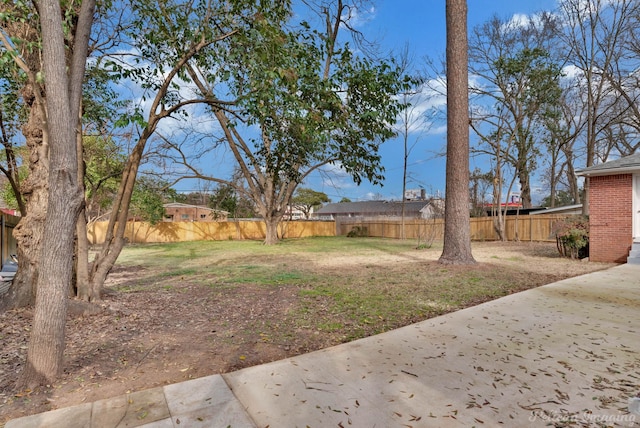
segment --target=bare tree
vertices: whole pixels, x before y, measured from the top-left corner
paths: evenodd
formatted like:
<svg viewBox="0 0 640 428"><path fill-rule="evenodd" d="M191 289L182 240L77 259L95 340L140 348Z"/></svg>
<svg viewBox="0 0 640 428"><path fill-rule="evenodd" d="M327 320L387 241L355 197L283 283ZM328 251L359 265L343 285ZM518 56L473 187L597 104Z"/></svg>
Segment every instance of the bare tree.
<svg viewBox="0 0 640 428"><path fill-rule="evenodd" d="M507 174L505 170L509 164L508 159L513 158L514 146L514 139L504 136L503 130L507 128L504 117L497 115L492 122L493 127L490 133L484 134L471 119L470 125L480 139L484 146L489 147L489 151L477 147L473 152L490 155L491 161L491 172L493 189L492 212L493 226L501 241L506 241L506 212L508 208L509 197L518 176L515 172L512 174ZM508 180L506 191L504 193L504 187Z"/></svg>
<svg viewBox="0 0 640 428"><path fill-rule="evenodd" d="M494 176L492 171L486 172L483 173L477 166L473 171L470 172L470 185L469 189L471 202L471 217L481 217L486 216L487 201L486 196L488 190L493 188L493 180Z"/></svg>
<svg viewBox="0 0 640 428"><path fill-rule="evenodd" d="M420 140L421 136L431 125L432 112L425 108L429 98L425 92L427 88L424 84L424 78L417 75L412 78L411 85L399 95L402 101L403 108L399 115L395 128L402 141L403 147L402 203L401 210L401 239L405 239L405 206L408 174L409 158L412 152ZM398 62L404 74L408 74L412 72L413 63L408 44L401 52L399 56Z"/></svg>
<svg viewBox="0 0 640 428"><path fill-rule="evenodd" d="M577 78L567 76L562 79L562 93L558 107L559 113L557 118L553 119L547 128L548 132L546 141L547 149L548 179L551 207L555 205L558 185L563 184L569 191L575 204L581 203L582 195L578 180L575 174L575 166L579 156L576 152L579 148L579 139L584 135L585 119L587 109L581 98L581 86Z"/></svg>
<svg viewBox="0 0 640 428"><path fill-rule="evenodd" d="M471 250L469 196L468 186L469 180L469 124L468 101L467 10L466 0L446 0L446 9L447 45L446 49L447 67L447 144L444 247L439 262L445 264L475 264Z"/></svg>
<svg viewBox="0 0 640 428"><path fill-rule="evenodd" d="M626 40L634 31L630 24L633 17L631 12L639 6L635 0L626 0L611 2L604 0L585 1L579 0L563 0L560 4L561 19L564 24L563 40L567 50L566 55L580 72L582 100L586 108L584 131L584 143L586 154L586 167L592 166L596 159L599 140L603 132L614 120L618 95L605 74L615 69L616 61L621 58L620 52ZM586 178L584 188L583 213L588 215L588 199L589 179Z"/></svg>
<svg viewBox="0 0 640 428"><path fill-rule="evenodd" d="M549 14L542 14L537 19L531 18L524 23L499 19L495 17L474 29L470 46L471 71L479 83L473 86L472 91L475 97L474 115L474 130L501 137L512 150L502 152L505 165L511 165L519 180L522 203L525 208L531 207L531 176L535 169L543 147L541 143L549 117L557 115L555 108L561 93L559 82L561 67L550 53L552 42L556 36L557 21ZM488 152L497 152L496 146L503 143L495 138L481 138L489 148ZM498 123L501 128L496 130Z"/></svg>

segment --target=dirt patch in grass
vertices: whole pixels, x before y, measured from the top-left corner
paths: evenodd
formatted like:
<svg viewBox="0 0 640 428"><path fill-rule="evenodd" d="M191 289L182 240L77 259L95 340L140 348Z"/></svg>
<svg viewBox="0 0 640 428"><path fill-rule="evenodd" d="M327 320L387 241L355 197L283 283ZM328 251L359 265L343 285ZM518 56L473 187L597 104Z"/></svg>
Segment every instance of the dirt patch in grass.
<svg viewBox="0 0 640 428"><path fill-rule="evenodd" d="M112 270L103 303L98 307L72 302L67 328L65 371L57 383L36 391L15 391L14 384L24 363L32 315L31 308L0 313L0 424L17 417L218 373L222 373L315 350L389 330L516 292L611 266L561 259L553 244L527 243L474 243L473 252L479 263L474 266L443 266L436 263L442 248L418 250L409 242L374 239L348 240L336 237L333 241L312 239L286 243L274 250L238 243L187 244L171 247L170 253L181 252L179 267L168 255L162 260L164 248L156 246L153 253L142 247L125 249L120 263Z"/></svg>

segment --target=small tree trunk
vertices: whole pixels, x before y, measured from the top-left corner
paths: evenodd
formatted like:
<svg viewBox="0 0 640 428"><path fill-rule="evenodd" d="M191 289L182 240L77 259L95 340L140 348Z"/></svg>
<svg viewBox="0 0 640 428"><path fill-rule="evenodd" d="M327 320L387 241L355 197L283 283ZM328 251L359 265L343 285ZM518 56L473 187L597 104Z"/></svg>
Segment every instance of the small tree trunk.
<svg viewBox="0 0 640 428"><path fill-rule="evenodd" d="M100 293L95 294L89 280L89 271L88 267L89 263L88 256L89 245L88 240L86 219L84 210L83 210L77 221L76 230L76 290L78 298L85 301L95 301L100 300Z"/></svg>
<svg viewBox="0 0 640 428"><path fill-rule="evenodd" d="M566 175L569 183L569 188L575 204L579 204L582 203L582 197L573 165L571 160L566 163L567 167L567 171Z"/></svg>
<svg viewBox="0 0 640 428"><path fill-rule="evenodd" d="M495 214L497 214L493 218L494 229L496 232L500 241L506 241L505 224L504 217L502 211L499 206L498 209Z"/></svg>
<svg viewBox="0 0 640 428"><path fill-rule="evenodd" d="M93 295L101 295L105 282L110 270L114 265L125 244L125 240L123 236L121 237L115 237L109 242L104 243L100 258L95 260L92 265L90 276L90 282ZM103 250L107 247L107 251Z"/></svg>
<svg viewBox="0 0 640 428"><path fill-rule="evenodd" d="M125 244L125 234L129 208L137 173L148 138L153 133L153 128L150 124L137 142L130 155L122 177L116 198L113 205L106 232L105 241L100 252L92 263L89 279L94 295L101 295L107 275L115 263ZM154 116L150 123L157 123L158 119Z"/></svg>
<svg viewBox="0 0 640 428"><path fill-rule="evenodd" d="M100 300L100 290L95 294L89 280L89 262L88 253L89 247L87 231L87 223L86 210L83 208L78 219L76 227L76 247L75 282L76 294L79 299L86 301L91 301ZM77 183L84 195L85 189L84 183L85 177L84 150L83 141L82 116L82 106L78 112L78 127L76 137L77 159Z"/></svg>
<svg viewBox="0 0 640 428"><path fill-rule="evenodd" d="M589 205L590 197L589 193L590 185L590 179L589 177L585 177L584 182L584 191L582 195L582 214L586 216L590 215L589 214Z"/></svg>

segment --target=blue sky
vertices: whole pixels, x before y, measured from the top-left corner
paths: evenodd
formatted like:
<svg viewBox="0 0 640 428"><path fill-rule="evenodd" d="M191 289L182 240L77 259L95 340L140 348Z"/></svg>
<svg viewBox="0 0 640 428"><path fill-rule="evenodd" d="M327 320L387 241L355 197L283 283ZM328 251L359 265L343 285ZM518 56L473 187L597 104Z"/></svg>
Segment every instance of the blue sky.
<svg viewBox="0 0 640 428"><path fill-rule="evenodd" d="M444 56L446 31L445 22L445 0L376 0L374 9L357 17L362 21L359 27L369 39L377 40L384 51L400 51L407 43L418 66L424 56L439 58ZM402 197L403 147L401 139L385 142L381 148L382 162L386 169L384 186L374 186L367 182L357 186L346 177L334 176L330 181L316 176L308 181L302 186L325 192L335 202L346 196L353 201L364 200L381 197L388 200L397 200ZM437 152L443 151L446 143L446 134L443 126L435 126L439 131L420 135L409 157L409 178L407 188L425 188L428 193L445 193L445 158L436 156ZM518 14L529 15L542 10L553 10L556 4L556 0L468 0L468 24L469 30L496 15L502 18L509 18ZM416 135L409 135L409 142L415 142ZM471 170L479 162L471 159Z"/></svg>

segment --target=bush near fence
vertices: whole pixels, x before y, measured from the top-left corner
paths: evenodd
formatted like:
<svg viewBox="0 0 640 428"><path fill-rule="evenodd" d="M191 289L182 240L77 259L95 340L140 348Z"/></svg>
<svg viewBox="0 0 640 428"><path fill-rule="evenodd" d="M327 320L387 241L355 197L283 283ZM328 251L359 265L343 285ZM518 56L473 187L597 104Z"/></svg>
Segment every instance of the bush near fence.
<svg viewBox="0 0 640 428"><path fill-rule="evenodd" d="M265 224L261 221L242 220L222 222L162 222L154 225L144 222L128 222L125 237L130 243L153 243L210 240L263 240L265 236ZM295 221L283 222L279 227L279 235L284 238L298 238L314 236L346 236L354 229L367 231L367 236L400 239L402 223L400 219L382 218L365 218L361 219L341 219L337 221ZM507 216L506 221L506 235L508 240L556 242L553 232L553 225L557 220L567 218L567 215L540 215L532 216ZM444 233L444 219L405 219L405 238L420 240L442 240ZM491 217L483 217L470 219L471 239L477 241L498 240ZM98 222L89 226L89 239L92 244L100 244L104 242L107 222Z"/></svg>

